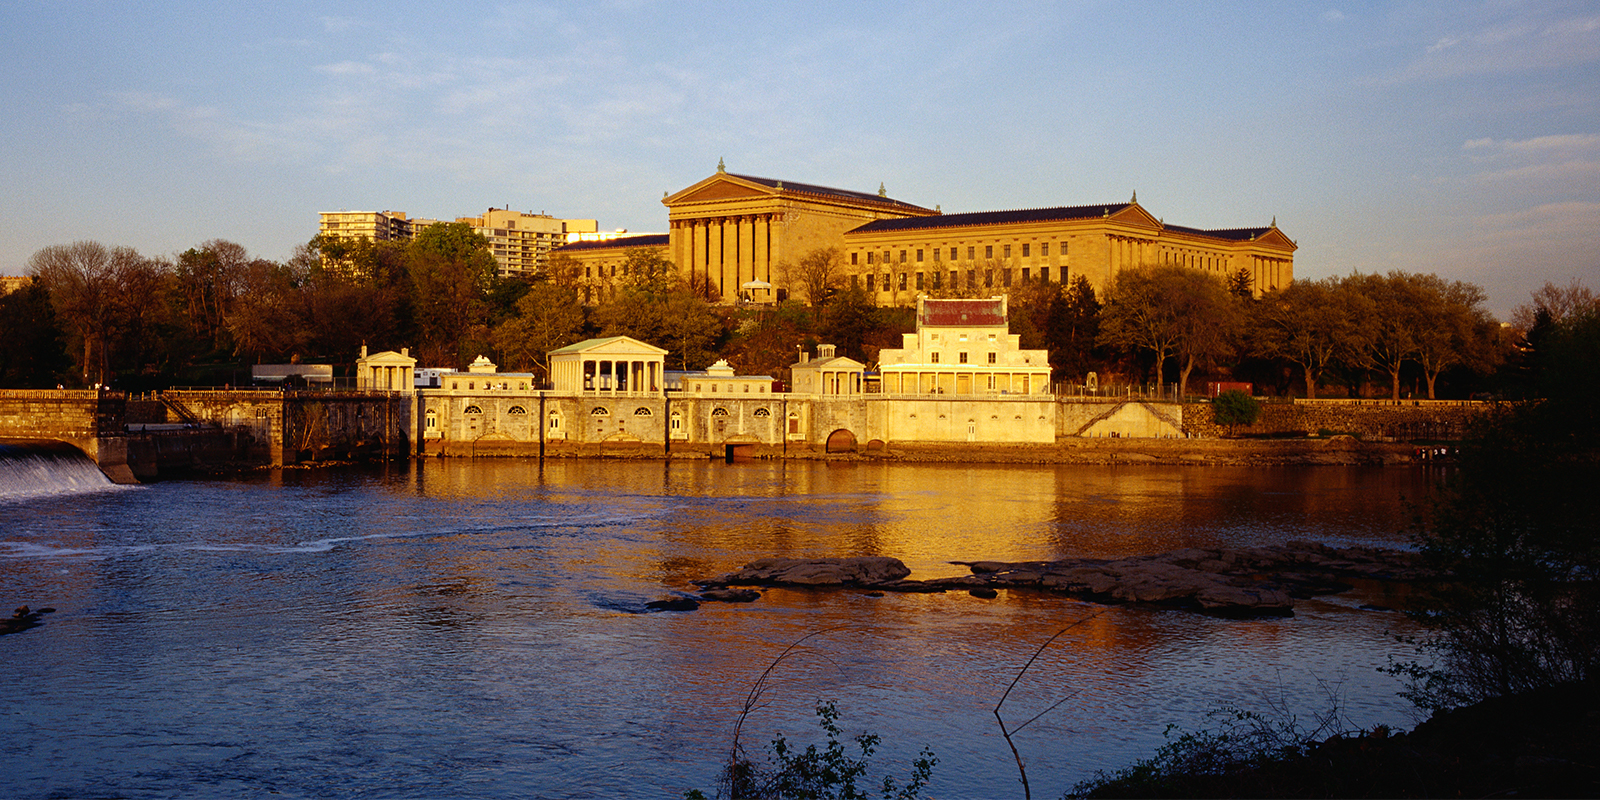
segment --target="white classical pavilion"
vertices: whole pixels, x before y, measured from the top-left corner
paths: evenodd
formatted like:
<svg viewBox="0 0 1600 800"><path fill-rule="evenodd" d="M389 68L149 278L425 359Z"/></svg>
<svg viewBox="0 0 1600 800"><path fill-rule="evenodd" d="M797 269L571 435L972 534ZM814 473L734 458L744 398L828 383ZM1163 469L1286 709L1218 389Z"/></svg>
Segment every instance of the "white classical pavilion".
<svg viewBox="0 0 1600 800"><path fill-rule="evenodd" d="M553 390L558 393L584 394L660 394L663 390L664 357L668 351L626 336L615 336L586 340L549 352L550 377Z"/></svg>
<svg viewBox="0 0 1600 800"><path fill-rule="evenodd" d="M356 365L356 380L358 390L377 391L412 391L415 387L414 375L416 359L409 356L408 348L404 348L399 352L385 351L369 355L367 346L363 344Z"/></svg>
<svg viewBox="0 0 1600 800"><path fill-rule="evenodd" d="M863 394L863 377L865 365L850 358L836 355L836 346L831 344L819 344L817 357L801 361L791 368L793 386L791 393L833 396L858 396Z"/></svg>
<svg viewBox="0 0 1600 800"><path fill-rule="evenodd" d="M1002 296L985 299L918 299L917 332L903 335L903 348L880 350L881 391L885 394L916 395L1048 394L1050 390L1050 368L1047 350L1021 350L1018 335L1009 333L1007 297Z"/></svg>

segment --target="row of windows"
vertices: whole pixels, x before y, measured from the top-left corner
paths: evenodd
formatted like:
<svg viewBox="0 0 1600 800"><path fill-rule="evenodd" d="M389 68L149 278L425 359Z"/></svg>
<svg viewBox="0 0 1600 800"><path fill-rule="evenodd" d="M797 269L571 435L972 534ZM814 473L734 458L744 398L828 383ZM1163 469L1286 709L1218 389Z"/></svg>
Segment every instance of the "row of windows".
<svg viewBox="0 0 1600 800"><path fill-rule="evenodd" d="M896 277L894 273L857 275L851 275L852 288L862 288L863 280L866 292L899 290L908 291L913 283L917 291L943 289L945 272L911 273L900 272ZM981 270L971 269L966 271L966 289L976 289L980 285L985 288L993 288L998 285L1005 288L1012 288L1014 277L1019 275L1022 282L1033 280L1035 272L1031 267L1018 270L1007 268L997 270L992 268ZM951 270L948 274L949 287L961 288L961 270ZM1051 279L1051 268L1041 267L1037 269L1037 279L1048 283Z"/></svg>
<svg viewBox="0 0 1600 800"><path fill-rule="evenodd" d="M936 364L941 363L941 353L938 351L929 351L930 363ZM965 364L969 363L969 352L957 352L958 358L957 364ZM987 352L987 363L991 365L997 364L997 353L993 352ZM993 380L992 375L990 379L992 385Z"/></svg>
<svg viewBox="0 0 1600 800"><path fill-rule="evenodd" d="M480 406L471 405L462 410L464 415L482 415L483 411ZM639 407L634 410L633 415L637 417L646 417L653 416L652 410L646 407ZM527 410L521 406L513 406L506 411L508 415L527 415ZM597 406L590 412L592 416L609 416L611 413L609 409ZM765 408L758 408L751 414L756 417L770 417L770 411ZM435 427L438 413L430 411L427 416L428 427ZM728 416L728 411L720 406L712 410L712 416ZM551 416L553 420L559 417L556 413L552 411ZM679 415L674 411L674 416Z"/></svg>
<svg viewBox="0 0 1600 800"><path fill-rule="evenodd" d="M880 253L872 251L866 253L866 264L893 263L893 251L885 250ZM1049 257L1051 252L1051 242L1041 242L1038 248L1040 258ZM1013 244L1000 245L1001 258L1008 259L1013 255ZM1032 257L1032 243L1022 243L1020 247L1020 256L1026 258ZM995 245L985 245L984 250L984 259L995 259ZM950 262L959 260L960 248L952 246L948 249ZM976 260L977 246L967 246L966 251L966 260ZM902 248L898 253L898 263L907 263L910 251ZM925 250L918 247L915 251L915 263L923 263L925 259ZM1068 242L1060 242L1059 253L1062 257L1068 256ZM935 263L941 260L942 248L933 248L932 259ZM851 265L858 265L860 253L851 252Z"/></svg>

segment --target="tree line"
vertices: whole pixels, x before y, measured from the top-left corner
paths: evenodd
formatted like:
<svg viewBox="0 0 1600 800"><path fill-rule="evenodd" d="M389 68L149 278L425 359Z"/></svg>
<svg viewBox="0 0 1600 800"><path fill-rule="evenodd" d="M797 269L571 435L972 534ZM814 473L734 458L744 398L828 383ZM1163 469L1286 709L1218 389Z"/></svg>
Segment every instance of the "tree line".
<svg viewBox="0 0 1600 800"><path fill-rule="evenodd" d="M724 358L741 373L783 376L788 366L823 342L868 365L915 327L914 307L878 304L849 276L838 248L817 249L775 270L788 294L774 303L720 305L713 287L688 280L657 248L632 250L614 274L596 280L559 253L537 277L499 277L487 240L463 223L438 223L406 242L314 237L283 263L252 257L236 243L215 239L170 257L146 257L129 248L82 242L43 248L27 262L32 283L0 300L0 333L17 345L0 354L0 386L103 385L136 390L226 383L255 363L312 362L350 364L363 344L377 350L410 347L422 365L459 368L485 354L507 371L547 372L547 352L592 336L628 335L669 349L669 368L698 369ZM1176 383L1185 394L1196 377L1252 382L1264 394L1427 395L1514 391L1519 357L1545 317L1595 303L1586 286L1544 287L1515 315L1513 336L1484 309L1484 291L1472 284L1401 272L1298 281L1255 297L1247 272L1221 277L1175 266L1155 265L1124 271L1100 294L1080 275L1064 283L1010 278L1021 271L999 261L924 288L933 297L1008 297L1011 327L1024 348L1048 350L1055 381L1081 384L1092 371L1107 383Z"/></svg>

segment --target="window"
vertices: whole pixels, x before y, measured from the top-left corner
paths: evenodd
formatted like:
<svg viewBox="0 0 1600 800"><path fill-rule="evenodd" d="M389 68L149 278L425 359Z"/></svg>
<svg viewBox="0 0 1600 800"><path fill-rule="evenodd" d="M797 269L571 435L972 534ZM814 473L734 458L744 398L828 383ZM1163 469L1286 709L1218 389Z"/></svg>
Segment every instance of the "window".
<svg viewBox="0 0 1600 800"><path fill-rule="evenodd" d="M975 247L969 245L967 252L967 259L972 260L976 258L975 253Z"/></svg>
<svg viewBox="0 0 1600 800"><path fill-rule="evenodd" d="M866 264L870 265L875 263L875 258L876 254L872 252L868 252L866 255Z"/></svg>
<svg viewBox="0 0 1600 800"><path fill-rule="evenodd" d="M916 249L916 262L921 264L924 260L924 253L923 249Z"/></svg>
<svg viewBox="0 0 1600 800"><path fill-rule="evenodd" d="M997 353L991 351L987 355L987 363L992 365L997 363Z"/></svg>
<svg viewBox="0 0 1600 800"><path fill-rule="evenodd" d="M1025 267L1021 269L1021 277L1023 282L1025 283L1029 280L1030 276L1030 268Z"/></svg>
<svg viewBox="0 0 1600 800"><path fill-rule="evenodd" d="M901 272L903 273L899 273L898 286L899 290L903 291L907 289L907 273Z"/></svg>
<svg viewBox="0 0 1600 800"><path fill-rule="evenodd" d="M464 414L473 415L481 414L483 413L481 408L475 405L471 405L466 407L463 412Z"/></svg>
<svg viewBox="0 0 1600 800"><path fill-rule="evenodd" d="M984 285L986 288L993 287L994 269L986 269L984 275Z"/></svg>
<svg viewBox="0 0 1600 800"><path fill-rule="evenodd" d="M919 291L925 289L924 280L924 273L919 271L916 275L916 287Z"/></svg>
<svg viewBox="0 0 1600 800"><path fill-rule="evenodd" d="M609 416L609 410L604 407L595 407L591 412L591 416Z"/></svg>
<svg viewBox="0 0 1600 800"><path fill-rule="evenodd" d="M525 408L521 406L513 406L506 412L510 415L519 416L528 414Z"/></svg>
<svg viewBox="0 0 1600 800"><path fill-rule="evenodd" d="M977 271L974 269L968 269L968 276L967 285L969 289L976 288L977 286Z"/></svg>
<svg viewBox="0 0 1600 800"><path fill-rule="evenodd" d="M851 264L856 266L859 262L858 261L859 253L851 252Z"/></svg>
<svg viewBox="0 0 1600 800"><path fill-rule="evenodd" d="M725 408L717 407L711 412L711 416L716 417L724 417L728 416L728 412Z"/></svg>
<svg viewBox="0 0 1600 800"><path fill-rule="evenodd" d="M958 362L962 364L968 363L968 353L964 351L958 353Z"/></svg>
<svg viewBox="0 0 1600 800"><path fill-rule="evenodd" d="M891 255L890 251L885 250L882 255L882 262L886 264L891 263Z"/></svg>
<svg viewBox="0 0 1600 800"><path fill-rule="evenodd" d="M1012 246L1008 244L1003 246L1002 250L1003 258L1009 259L1011 255Z"/></svg>
<svg viewBox="0 0 1600 800"><path fill-rule="evenodd" d="M985 248L985 259L993 259L993 246L988 244Z"/></svg>
<svg viewBox="0 0 1600 800"><path fill-rule="evenodd" d="M931 272L931 280L932 288L936 290L942 287L941 286L942 272Z"/></svg>
<svg viewBox="0 0 1600 800"><path fill-rule="evenodd" d="M860 287L859 278L861 277L858 275L851 275L851 289L859 289Z"/></svg>
<svg viewBox="0 0 1600 800"><path fill-rule="evenodd" d="M874 291L875 280L876 276L873 274L868 274L866 277L865 291L869 293Z"/></svg>
<svg viewBox="0 0 1600 800"><path fill-rule="evenodd" d="M950 281L950 287L955 290L959 285L959 272L953 269L950 273L951 276Z"/></svg>
<svg viewBox="0 0 1600 800"><path fill-rule="evenodd" d="M1030 244L1025 243L1022 244L1021 255L1024 257L1030 257Z"/></svg>
<svg viewBox="0 0 1600 800"><path fill-rule="evenodd" d="M646 407L640 407L635 409L633 415L637 417L647 417L652 416L652 411Z"/></svg>
<svg viewBox="0 0 1600 800"><path fill-rule="evenodd" d="M907 263L907 250L902 249L899 254L899 263Z"/></svg>
<svg viewBox="0 0 1600 800"><path fill-rule="evenodd" d="M1046 243L1041 243L1040 256L1045 257L1049 256L1050 246L1048 242L1044 242ZM1024 252L1026 255L1026 250Z"/></svg>
<svg viewBox="0 0 1600 800"><path fill-rule="evenodd" d="M930 353L930 363L936 364L940 362L940 353L936 351Z"/></svg>
<svg viewBox="0 0 1600 800"><path fill-rule="evenodd" d="M1050 282L1050 267L1040 267L1040 278L1041 282Z"/></svg>
<svg viewBox="0 0 1600 800"><path fill-rule="evenodd" d="M940 248L934 248L932 252L933 257L933 261L937 262L940 261Z"/></svg>
<svg viewBox="0 0 1600 800"><path fill-rule="evenodd" d="M1060 256L1064 258L1068 255L1068 242L1062 242L1060 246Z"/></svg>

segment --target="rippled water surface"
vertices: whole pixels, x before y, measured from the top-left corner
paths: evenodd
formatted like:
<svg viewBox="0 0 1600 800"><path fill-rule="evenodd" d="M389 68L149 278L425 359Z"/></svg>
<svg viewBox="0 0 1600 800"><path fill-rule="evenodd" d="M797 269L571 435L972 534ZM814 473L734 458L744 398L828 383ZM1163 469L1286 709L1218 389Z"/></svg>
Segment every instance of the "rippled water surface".
<svg viewBox="0 0 1600 800"><path fill-rule="evenodd" d="M1303 714L1325 708L1324 685L1342 694L1354 724L1412 724L1392 678L1379 674L1405 621L1356 606L1378 598L1350 594L1300 603L1293 619L1236 622L1171 611L1100 607L1043 595L890 595L772 590L754 604L708 604L691 613L638 613L644 604L765 555L894 555L923 577L964 573L950 559L1031 559L1078 555L1113 557L1191 546L1252 545L1300 538L1336 544L1403 544L1404 502L1423 493L1427 475L1414 469L1022 466L772 463L433 460L383 469L301 471L6 500L0 486L0 603L57 607L42 627L0 638L7 692L0 704L0 738L9 750L0 797L677 797L688 787L710 789L748 687L789 644L823 630L783 663L743 735L756 749L779 734L811 741L817 700L835 700L848 730L872 729L885 740L875 765L900 776L923 744L938 754L932 796L1021 796L1014 763L991 713L997 698L1038 645L1070 622L1100 614L1065 634L1032 668L1007 703L1013 724L1069 697L1016 737L1036 796L1055 797L1077 780L1151 754L1168 722L1192 727L1225 702L1260 707L1268 696Z"/></svg>

